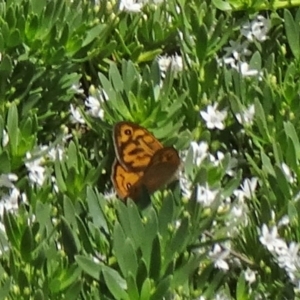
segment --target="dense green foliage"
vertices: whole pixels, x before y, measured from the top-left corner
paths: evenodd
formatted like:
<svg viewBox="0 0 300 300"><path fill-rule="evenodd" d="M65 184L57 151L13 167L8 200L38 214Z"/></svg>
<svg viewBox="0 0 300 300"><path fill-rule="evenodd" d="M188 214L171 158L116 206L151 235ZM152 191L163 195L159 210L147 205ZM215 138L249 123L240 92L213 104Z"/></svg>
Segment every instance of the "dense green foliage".
<svg viewBox="0 0 300 300"><path fill-rule="evenodd" d="M149 1L131 11L121 8L123 2L66 0L0 0L0 299L293 299L300 295L300 257L298 253L299 226L300 130L300 10L288 8L289 2L271 3L228 1ZM165 145L179 149L182 159L182 169L178 181L150 196L145 192L145 199L151 198L151 204L142 208L129 200L126 204L111 193L111 166L115 156L111 137L113 124L124 119L145 126ZM268 24L264 37L255 34L253 20ZM87 100L91 96L99 105L96 114ZM163 68L161 58L172 57L173 61ZM245 35L246 23L253 31L251 36ZM287 10L275 10L285 5Z"/></svg>

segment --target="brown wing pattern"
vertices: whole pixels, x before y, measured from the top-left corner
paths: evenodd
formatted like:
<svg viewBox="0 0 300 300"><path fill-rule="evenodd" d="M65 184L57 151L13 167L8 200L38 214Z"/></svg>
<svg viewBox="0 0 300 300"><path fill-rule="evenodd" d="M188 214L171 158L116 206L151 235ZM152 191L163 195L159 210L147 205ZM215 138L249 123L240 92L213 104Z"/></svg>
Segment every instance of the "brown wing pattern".
<svg viewBox="0 0 300 300"><path fill-rule="evenodd" d="M142 127L133 123L129 122L118 122L114 127L114 133L113 137L116 153L117 158L119 162L126 170L135 171L143 171L148 165L151 159L155 152L163 147L161 143L148 131Z"/></svg>
<svg viewBox="0 0 300 300"><path fill-rule="evenodd" d="M129 197L136 201L140 198L143 189L145 189L150 193L152 193L173 180L180 165L180 159L177 151L172 147L163 147L161 143L148 131L139 125L129 122L119 122L114 127L113 141L116 154L116 158L112 167L112 172L111 179L118 195L123 200Z"/></svg>

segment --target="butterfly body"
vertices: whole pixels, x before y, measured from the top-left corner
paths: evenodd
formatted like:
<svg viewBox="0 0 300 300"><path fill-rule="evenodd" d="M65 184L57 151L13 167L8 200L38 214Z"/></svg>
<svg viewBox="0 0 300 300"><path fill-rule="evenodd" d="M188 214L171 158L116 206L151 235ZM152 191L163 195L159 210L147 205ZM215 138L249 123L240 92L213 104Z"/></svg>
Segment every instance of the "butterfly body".
<svg viewBox="0 0 300 300"><path fill-rule="evenodd" d="M112 168L112 174L111 178L118 195L122 199L129 197L136 201L140 196L144 188L150 193L152 193L173 180L180 164L180 159L177 151L172 147L163 147L161 143L148 131L144 128L136 124L129 122L119 122L114 127L113 140L116 154L116 158Z"/></svg>

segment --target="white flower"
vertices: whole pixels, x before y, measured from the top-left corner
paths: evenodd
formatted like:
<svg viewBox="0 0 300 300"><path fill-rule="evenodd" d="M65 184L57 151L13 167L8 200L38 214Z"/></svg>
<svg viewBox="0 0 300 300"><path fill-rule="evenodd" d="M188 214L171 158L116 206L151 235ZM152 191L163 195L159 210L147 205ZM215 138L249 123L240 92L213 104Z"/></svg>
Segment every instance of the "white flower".
<svg viewBox="0 0 300 300"><path fill-rule="evenodd" d="M280 267L285 269L288 273L294 273L300 266L300 259L298 254L299 250L299 244L295 243L296 242L291 242L288 248L285 248L285 252L284 250L277 258L278 263Z"/></svg>
<svg viewBox="0 0 300 300"><path fill-rule="evenodd" d="M228 250L222 250L222 249L219 244L215 244L213 249L214 250L209 252L209 256L214 260L214 266L219 269L225 270L229 270L229 266L225 259L229 257L230 251Z"/></svg>
<svg viewBox="0 0 300 300"><path fill-rule="evenodd" d="M52 176L51 177L52 186L54 191L54 192L58 193L59 191L59 189L57 183L56 177Z"/></svg>
<svg viewBox="0 0 300 300"><path fill-rule="evenodd" d="M211 205L215 199L215 198L218 193L218 191L214 191L209 189L208 185L204 186L206 187L198 185L197 190L197 201L206 207Z"/></svg>
<svg viewBox="0 0 300 300"><path fill-rule="evenodd" d="M248 63L246 62L240 62L237 66L236 68L239 73L244 77L249 77L253 76L258 77L259 81L260 79L261 81L263 72L256 69L250 69L250 67Z"/></svg>
<svg viewBox="0 0 300 300"><path fill-rule="evenodd" d="M178 73L182 72L183 68L183 61L181 56L177 54L176 54L172 56L163 55L165 56L159 56L158 58L158 62L161 73L161 75L164 79L165 75L165 74L169 67L171 67L171 70L172 72L173 70L175 78L178 74Z"/></svg>
<svg viewBox="0 0 300 300"><path fill-rule="evenodd" d="M271 26L271 24L270 20L269 20L264 17L260 15L259 15L250 23L249 21L245 23L242 27L241 32L248 40L252 42L256 39L258 41L265 41L267 38L267 34Z"/></svg>
<svg viewBox="0 0 300 300"><path fill-rule="evenodd" d="M248 267L244 273L245 279L247 282L251 284L256 281L256 277L255 272Z"/></svg>
<svg viewBox="0 0 300 300"><path fill-rule="evenodd" d="M179 178L179 182L182 193L184 197L189 199L191 197L192 193L192 183L188 178L185 173L182 173L181 171Z"/></svg>
<svg viewBox="0 0 300 300"><path fill-rule="evenodd" d="M214 164L213 165L217 167L218 166L222 163L222 161L225 157L224 153L220 151L217 151L216 156L216 158L214 155L210 155L209 157L210 161Z"/></svg>
<svg viewBox="0 0 300 300"><path fill-rule="evenodd" d="M18 200L20 195L20 191L16 188L15 187L10 190L10 193L3 196L0 201L0 216L3 216L4 210L5 208L8 212L9 211L13 210L14 211L18 209Z"/></svg>
<svg viewBox="0 0 300 300"><path fill-rule="evenodd" d="M280 227L289 225L290 221L288 215L284 215L279 221L278 224L278 228L280 228Z"/></svg>
<svg viewBox="0 0 300 300"><path fill-rule="evenodd" d="M243 206L241 205L234 205L231 210L232 215L234 218L235 219L240 219L243 215Z"/></svg>
<svg viewBox="0 0 300 300"><path fill-rule="evenodd" d="M101 107L100 101L94 97L93 96L89 96L85 101L85 105L89 108L88 113L93 117L94 117L98 118L103 119L104 115L104 111Z"/></svg>
<svg viewBox="0 0 300 300"><path fill-rule="evenodd" d="M229 300L233 299L228 295L228 293L223 290L222 291L215 294L214 299L215 300Z"/></svg>
<svg viewBox="0 0 300 300"><path fill-rule="evenodd" d="M27 195L24 193L21 194L21 199L23 203L28 203Z"/></svg>
<svg viewBox="0 0 300 300"><path fill-rule="evenodd" d="M29 172L29 178L32 183L36 183L37 185L42 186L44 182L46 177L45 173L45 169L44 167L40 165L43 161L44 159L41 157L34 160L31 160L31 155L28 151L26 154L26 157L28 160L25 164Z"/></svg>
<svg viewBox="0 0 300 300"><path fill-rule="evenodd" d="M73 84L71 87L71 89L75 91L75 93L80 94L84 94L84 91L81 87L79 83L77 84Z"/></svg>
<svg viewBox="0 0 300 300"><path fill-rule="evenodd" d="M201 166L200 165L207 155L208 153L208 144L207 142L203 142L197 143L194 141L192 141L190 145L192 149L193 153L193 161L197 166Z"/></svg>
<svg viewBox="0 0 300 300"><path fill-rule="evenodd" d="M18 208L18 199L20 195L20 191L16 188L11 189L11 190L9 195L5 195L2 199L2 201L5 201L7 205L6 208L6 209L10 210L8 209L14 210Z"/></svg>
<svg viewBox="0 0 300 300"><path fill-rule="evenodd" d="M205 122L208 129L212 129L216 128L221 130L225 128L225 127L224 123L223 123L227 116L227 110L219 111L216 109L217 105L216 102L213 106L209 105L206 112L204 111L200 111L200 113Z"/></svg>
<svg viewBox="0 0 300 300"><path fill-rule="evenodd" d="M172 70L174 71L175 75L175 76L179 73L183 71L183 61L181 56L177 54L173 56L172 57Z"/></svg>
<svg viewBox="0 0 300 300"><path fill-rule="evenodd" d="M278 233L277 228L275 225L269 232L268 226L267 228L266 224L263 224L262 229L261 227L261 232L259 240L268 250L269 251L273 253L279 253L283 251L281 250L287 248L286 244L283 240L278 237Z"/></svg>
<svg viewBox="0 0 300 300"><path fill-rule="evenodd" d="M18 180L18 176L14 174L10 173L11 174L1 174L0 177L0 187L5 186L3 187L12 188L14 187L13 181L14 182Z"/></svg>
<svg viewBox="0 0 300 300"><path fill-rule="evenodd" d="M64 153L64 149L63 146L59 145L55 146L57 147L51 147L49 151L48 152L48 158L49 156L50 160L55 161L57 158L60 161L62 161Z"/></svg>
<svg viewBox="0 0 300 300"><path fill-rule="evenodd" d="M254 104L252 104L244 111L240 113L237 113L236 116L237 119L240 124L249 125L251 125L253 122L253 120L255 112L255 108Z"/></svg>
<svg viewBox="0 0 300 300"><path fill-rule="evenodd" d="M241 187L244 194L246 198L250 199L252 198L254 193L256 189L258 178L254 177L250 179L246 178L244 181Z"/></svg>
<svg viewBox="0 0 300 300"><path fill-rule="evenodd" d="M226 55L225 53L223 60L225 64L230 64L233 62L239 61L240 59L245 57L251 55L251 51L247 48L249 47L249 43L246 41L242 43L241 43L238 41L234 41L230 40L229 42L230 46L226 47L224 47L224 50L226 51Z"/></svg>
<svg viewBox="0 0 300 300"><path fill-rule="evenodd" d="M134 0L121 0L120 3L119 10L122 11L132 12L134 13L141 12L141 10L143 6L143 4L138 2Z"/></svg>
<svg viewBox="0 0 300 300"><path fill-rule="evenodd" d="M110 190L104 193L104 197L106 200L107 201L113 201L116 197L116 191L113 189Z"/></svg>
<svg viewBox="0 0 300 300"><path fill-rule="evenodd" d="M71 121L72 123L76 123L85 124L85 121L82 116L78 108L75 108L71 103L70 107L71 117Z"/></svg>
<svg viewBox="0 0 300 300"><path fill-rule="evenodd" d="M282 163L281 166L281 168L286 178L289 182L290 183L294 183L296 181L295 176L293 176L291 172L289 167L284 163Z"/></svg>
<svg viewBox="0 0 300 300"><path fill-rule="evenodd" d="M8 144L9 140L9 137L7 132L5 132L7 131L3 129L2 142L2 147L4 147Z"/></svg>
<svg viewBox="0 0 300 300"><path fill-rule="evenodd" d="M256 189L258 179L255 177L254 176L251 180L247 178L246 178L241 186L241 189L236 190L234 191L234 195L239 199L247 198L248 199L252 199Z"/></svg>
<svg viewBox="0 0 300 300"><path fill-rule="evenodd" d="M166 72L168 68L171 63L171 61L172 61L170 56L165 55L163 56L159 56L158 59L158 64L161 72L164 73Z"/></svg>
<svg viewBox="0 0 300 300"><path fill-rule="evenodd" d="M164 2L166 0L152 0L152 2L156 5L158 5Z"/></svg>

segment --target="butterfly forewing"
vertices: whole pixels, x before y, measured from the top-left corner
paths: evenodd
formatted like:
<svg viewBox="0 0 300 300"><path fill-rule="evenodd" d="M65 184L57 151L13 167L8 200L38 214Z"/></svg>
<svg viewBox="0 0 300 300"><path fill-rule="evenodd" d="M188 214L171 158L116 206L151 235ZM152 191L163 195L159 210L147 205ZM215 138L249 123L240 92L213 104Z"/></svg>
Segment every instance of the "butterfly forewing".
<svg viewBox="0 0 300 300"><path fill-rule="evenodd" d="M114 133L113 137L115 150L117 158L119 162L126 170L131 171L143 171L149 164L151 159L156 151L163 148L162 144L148 131L142 127L133 123L129 122L118 122L114 127Z"/></svg>

